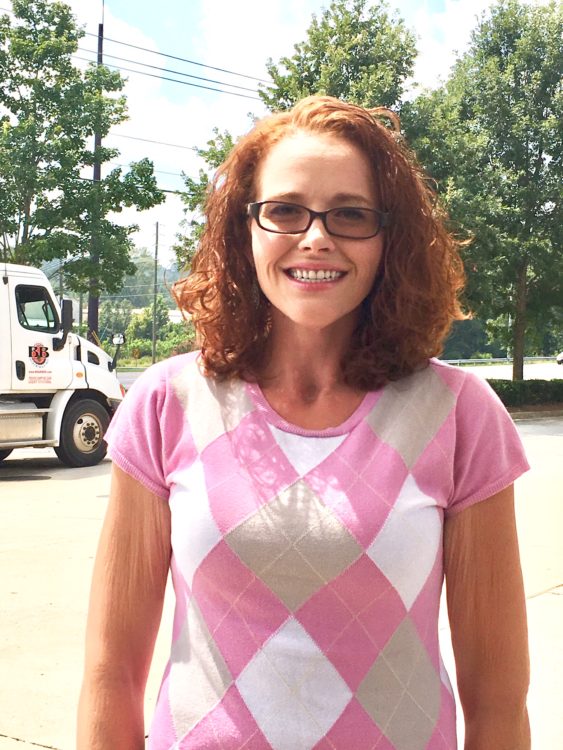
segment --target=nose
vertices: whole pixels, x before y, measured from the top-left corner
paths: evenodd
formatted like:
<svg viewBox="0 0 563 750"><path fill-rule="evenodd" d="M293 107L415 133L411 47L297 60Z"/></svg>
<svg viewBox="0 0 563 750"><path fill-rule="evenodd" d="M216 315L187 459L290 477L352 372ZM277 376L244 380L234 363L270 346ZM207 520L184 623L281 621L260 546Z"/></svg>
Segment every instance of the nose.
<svg viewBox="0 0 563 750"><path fill-rule="evenodd" d="M317 216L313 220L309 228L303 235L299 243L299 247L304 250L313 250L317 251L330 250L334 248L334 238L328 232L321 218Z"/></svg>

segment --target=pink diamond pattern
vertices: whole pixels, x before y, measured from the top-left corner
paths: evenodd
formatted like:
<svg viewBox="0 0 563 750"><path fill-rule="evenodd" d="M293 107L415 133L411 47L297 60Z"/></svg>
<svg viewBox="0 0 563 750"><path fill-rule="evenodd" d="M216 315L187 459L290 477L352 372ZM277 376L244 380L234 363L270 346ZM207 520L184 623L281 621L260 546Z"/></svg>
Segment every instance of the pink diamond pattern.
<svg viewBox="0 0 563 750"><path fill-rule="evenodd" d="M368 426L358 425L353 434L319 467L311 471L306 477L306 481L332 510L338 514L348 529L365 549L368 546L382 527L407 475L407 470L400 456L392 449L377 439ZM364 457L359 470L356 457L359 451Z"/></svg>
<svg viewBox="0 0 563 750"><path fill-rule="evenodd" d="M352 690L356 690L376 657L405 615L405 609L399 597L387 580L365 554L340 576L316 594L297 612L296 616L337 668ZM366 591L371 592L371 598L366 601ZM381 610L387 612L385 619L380 616Z"/></svg>
<svg viewBox="0 0 563 750"><path fill-rule="evenodd" d="M190 750L194 747L227 750L270 750L270 745L258 727L236 687L232 686L222 700L198 725L179 741L177 746L178 750Z"/></svg>
<svg viewBox="0 0 563 750"><path fill-rule="evenodd" d="M232 674L236 677L253 656L288 617L288 610L283 604L238 558L223 540L205 559L194 578L193 595L199 606L209 629Z"/></svg>
<svg viewBox="0 0 563 750"><path fill-rule="evenodd" d="M371 750L394 750L392 745L385 737L364 710L358 701L354 698L350 702L325 737L315 746L313 750L352 750L356 748L364 748Z"/></svg>

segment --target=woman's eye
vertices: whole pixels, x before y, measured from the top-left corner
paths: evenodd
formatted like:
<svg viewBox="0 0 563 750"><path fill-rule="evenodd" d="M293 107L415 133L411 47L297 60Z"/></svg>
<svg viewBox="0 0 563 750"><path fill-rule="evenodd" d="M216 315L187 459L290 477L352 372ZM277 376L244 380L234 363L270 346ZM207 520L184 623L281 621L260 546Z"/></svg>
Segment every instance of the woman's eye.
<svg viewBox="0 0 563 750"><path fill-rule="evenodd" d="M292 226L296 223L301 223L305 214L305 210L301 206L290 204L276 204L272 205L265 205L263 209L262 219L280 225L286 225L291 224Z"/></svg>
<svg viewBox="0 0 563 750"><path fill-rule="evenodd" d="M283 217L299 215L300 211L299 207L293 205L283 204L272 206L267 208L267 216L272 217Z"/></svg>
<svg viewBox="0 0 563 750"><path fill-rule="evenodd" d="M342 207L334 210L333 215L336 220L340 221L351 222L355 222L364 221L366 218L366 213L362 209L350 207Z"/></svg>

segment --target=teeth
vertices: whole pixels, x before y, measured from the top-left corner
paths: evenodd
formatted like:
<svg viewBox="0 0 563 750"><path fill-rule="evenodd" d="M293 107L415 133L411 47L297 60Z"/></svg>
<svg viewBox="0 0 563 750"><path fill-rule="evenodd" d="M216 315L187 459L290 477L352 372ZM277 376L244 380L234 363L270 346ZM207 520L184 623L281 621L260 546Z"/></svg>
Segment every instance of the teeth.
<svg viewBox="0 0 563 750"><path fill-rule="evenodd" d="M343 272L331 270L319 270L317 271L309 269L289 269L288 272L291 277L298 280L307 281L315 281L334 280L343 276Z"/></svg>

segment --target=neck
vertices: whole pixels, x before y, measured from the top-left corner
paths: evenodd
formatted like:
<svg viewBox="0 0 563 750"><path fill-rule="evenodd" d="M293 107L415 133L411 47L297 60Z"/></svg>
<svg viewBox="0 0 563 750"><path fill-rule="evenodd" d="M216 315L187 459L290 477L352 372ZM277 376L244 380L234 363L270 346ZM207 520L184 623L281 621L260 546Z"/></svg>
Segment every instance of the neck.
<svg viewBox="0 0 563 750"><path fill-rule="evenodd" d="M353 328L352 320L346 325L333 326L323 329L306 328L295 325L286 319L279 321L275 321L268 344L268 353L260 379L262 389L290 392L305 403L312 403L322 396L348 389L342 381L341 362L348 348Z"/></svg>

